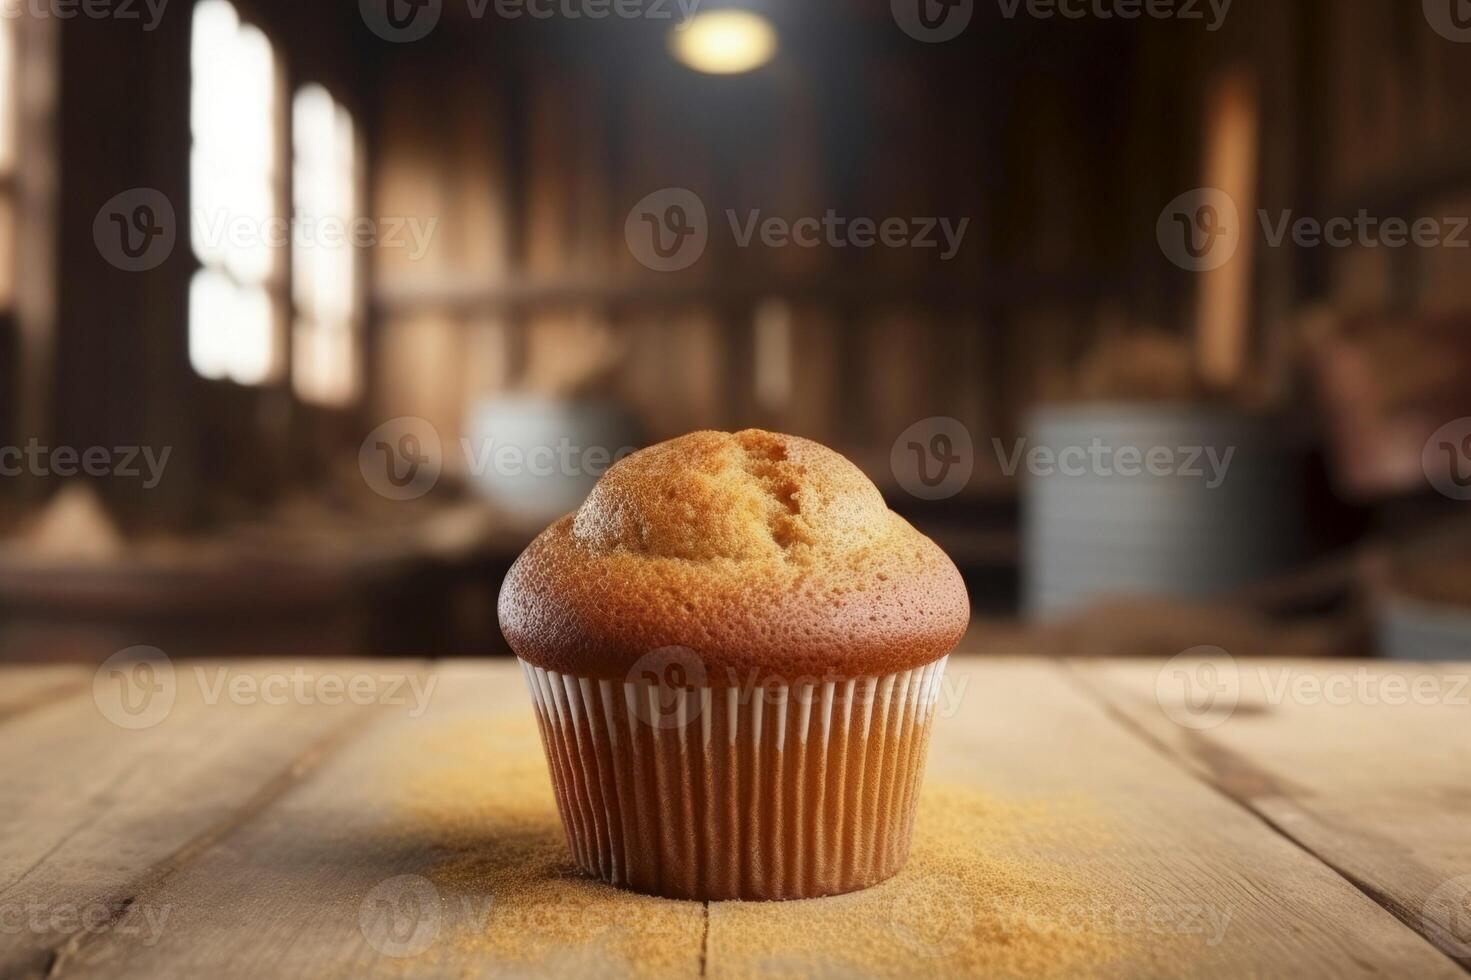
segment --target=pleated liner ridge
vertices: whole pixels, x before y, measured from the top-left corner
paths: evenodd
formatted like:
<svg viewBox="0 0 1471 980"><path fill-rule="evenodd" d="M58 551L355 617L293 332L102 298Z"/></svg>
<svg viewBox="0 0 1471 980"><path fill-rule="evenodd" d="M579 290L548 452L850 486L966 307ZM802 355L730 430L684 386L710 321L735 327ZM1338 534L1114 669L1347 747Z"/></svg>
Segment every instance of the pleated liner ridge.
<svg viewBox="0 0 1471 980"><path fill-rule="evenodd" d="M945 659L898 674L789 687L683 688L573 677L521 663L536 709L560 815L574 859L585 871L615 885L669 897L695 899L790 899L836 894L871 886L897 873L907 859L917 796Z"/></svg>

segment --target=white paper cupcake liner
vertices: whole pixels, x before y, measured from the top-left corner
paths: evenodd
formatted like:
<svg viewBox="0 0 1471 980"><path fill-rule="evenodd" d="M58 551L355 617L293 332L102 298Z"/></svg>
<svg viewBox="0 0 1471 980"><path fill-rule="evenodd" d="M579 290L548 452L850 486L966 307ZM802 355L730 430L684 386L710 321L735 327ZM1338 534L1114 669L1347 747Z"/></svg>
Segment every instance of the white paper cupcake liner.
<svg viewBox="0 0 1471 980"><path fill-rule="evenodd" d="M560 814L574 859L585 871L615 885L672 897L699 899L783 899L835 894L874 885L899 871L906 859L934 710L946 659L887 676L787 685L674 688L642 681L614 681L569 676L522 663L540 727Z"/></svg>

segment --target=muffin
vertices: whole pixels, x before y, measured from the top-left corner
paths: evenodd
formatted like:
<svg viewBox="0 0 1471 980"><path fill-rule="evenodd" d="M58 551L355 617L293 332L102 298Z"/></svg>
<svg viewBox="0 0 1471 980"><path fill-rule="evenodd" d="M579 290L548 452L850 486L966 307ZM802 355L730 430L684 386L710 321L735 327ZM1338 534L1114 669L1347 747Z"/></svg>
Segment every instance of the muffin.
<svg viewBox="0 0 1471 980"><path fill-rule="evenodd" d="M546 529L514 563L499 594L499 624L522 665L537 714L560 814L574 858L584 870L613 884L664 896L699 900L808 898L862 889L892 876L904 865L944 660L968 626L969 604L960 574L940 548L888 509L877 488L844 457L810 440L749 429L741 433L697 432L632 454L608 469L579 510Z"/></svg>

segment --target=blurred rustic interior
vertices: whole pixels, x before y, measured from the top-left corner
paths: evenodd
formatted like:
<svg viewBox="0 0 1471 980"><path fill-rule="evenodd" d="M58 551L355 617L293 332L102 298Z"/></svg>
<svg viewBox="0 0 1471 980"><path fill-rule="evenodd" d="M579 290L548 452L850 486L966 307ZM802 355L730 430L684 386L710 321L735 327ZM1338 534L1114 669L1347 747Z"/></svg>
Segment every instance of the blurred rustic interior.
<svg viewBox="0 0 1471 980"><path fill-rule="evenodd" d="M1430 30L1420 4L1382 0L1237 0L1219 31L1185 21L1011 18L987 2L955 41L923 44L899 30L884 0L742 3L774 24L780 47L771 63L743 75L702 75L669 56L666 21L506 18L451 0L430 36L405 44L375 36L355 3L174 0L150 31L131 19L4 17L0 91L0 446L169 448L159 481L24 470L0 479L0 659L95 660L140 643L178 655L470 655L503 651L493 608L500 577L557 500L586 486L530 487L477 471L461 444L526 432L614 450L705 428L764 427L815 438L851 456L964 569L977 613L972 646L982 652L1157 654L1216 644L1236 653L1465 657L1471 650L1471 585L1463 502L1436 490L1424 463L1431 434L1471 412L1471 251L1454 247L1273 247L1250 215L1471 215L1471 48ZM1138 484L1125 496L1005 470L1012 447L1087 440L1104 431L1160 433L1170 446L1218 437L1238 448L1243 480L1206 494ZM738 247L724 214L967 217L964 244L948 262L934 248ZM251 214L362 214L376 219L378 244L337 250L236 249L201 240L199 223L236 200ZM642 266L625 243L625 217L644 196L670 186L693 190L710 210L709 248L690 269L666 274ZM1156 228L1166 203L1200 186L1228 192L1249 227L1234 258L1217 270L1184 270L1161 249ZM909 427L938 416L958 419L973 438L973 473L960 493L927 502L900 485L890 453ZM377 426L406 416L426 421L442 440L443 477L411 501L377 493L360 464ZM107 202L143 187L172 203L179 240L157 268L133 272L98 242Z"/></svg>

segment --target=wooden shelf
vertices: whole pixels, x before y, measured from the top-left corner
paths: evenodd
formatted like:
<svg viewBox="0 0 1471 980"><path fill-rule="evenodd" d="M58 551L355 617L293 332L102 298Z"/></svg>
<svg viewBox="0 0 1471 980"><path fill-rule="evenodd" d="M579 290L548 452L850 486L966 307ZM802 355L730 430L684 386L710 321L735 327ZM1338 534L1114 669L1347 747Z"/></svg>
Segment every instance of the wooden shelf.
<svg viewBox="0 0 1471 980"><path fill-rule="evenodd" d="M770 277L714 280L682 279L672 282L587 280L526 281L489 284L473 279L442 279L433 283L381 282L373 299L374 310L382 317L436 311L461 315L568 306L653 307L694 304L747 304L774 297L821 302L840 308L886 303L936 307L952 306L986 309L1002 309L1031 303L1088 304L1108 296L1117 284L1098 279L1069 276L1014 274L978 278L958 269L953 273L901 279L864 279L841 275L801 278Z"/></svg>

